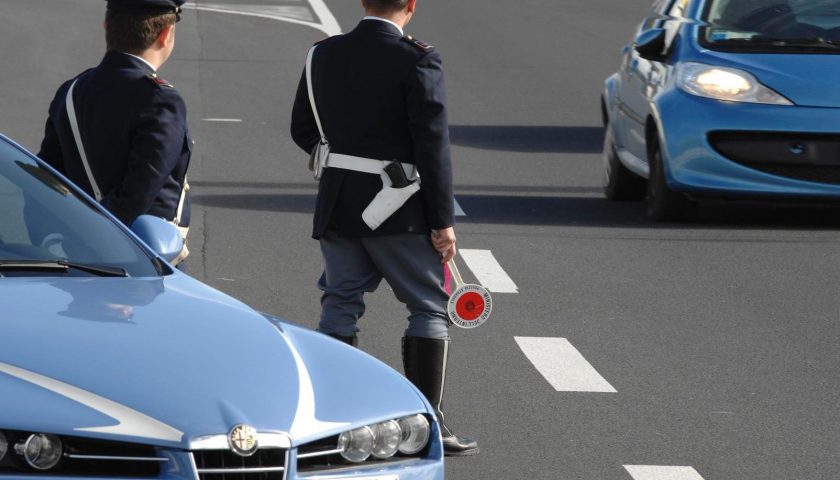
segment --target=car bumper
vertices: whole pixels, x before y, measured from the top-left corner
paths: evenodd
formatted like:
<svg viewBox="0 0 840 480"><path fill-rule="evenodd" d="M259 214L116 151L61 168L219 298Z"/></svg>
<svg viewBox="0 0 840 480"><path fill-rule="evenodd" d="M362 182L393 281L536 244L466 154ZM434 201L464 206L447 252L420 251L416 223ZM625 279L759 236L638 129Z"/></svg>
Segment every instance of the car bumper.
<svg viewBox="0 0 840 480"><path fill-rule="evenodd" d="M355 467L320 467L314 470L310 467L307 471L298 471L297 447L286 451L286 460L285 471L274 472L275 478L288 480L444 480L444 472L443 450L439 435L439 430L435 429L433 437L424 457L399 459L370 463ZM168 459L161 466L159 473L149 475L133 472L129 475L116 476L91 473L62 474L61 471L49 474L4 472L0 467L0 480L25 478L29 480L128 480L133 478L147 480L212 480L223 476L218 474L204 473L199 474L193 454L189 451L168 449L160 449L157 456ZM244 480L264 478L262 473L251 472L247 473L226 473L226 478ZM236 468L227 463L228 468Z"/></svg>
<svg viewBox="0 0 840 480"><path fill-rule="evenodd" d="M377 467L372 467L337 470L305 474L298 474L291 470L285 475L281 474L277 477L286 480L431 480L444 480L444 465L442 459L421 459L394 463ZM112 477L95 475L83 476L66 476L59 474L44 475L32 474L12 474L8 475L0 474L0 479L55 480L125 480L129 478L137 478L163 480L196 480L200 478L221 478L220 474L198 477L192 470L178 472L172 471L153 477ZM255 474L236 476L228 473L227 478L262 478Z"/></svg>
<svg viewBox="0 0 840 480"><path fill-rule="evenodd" d="M656 97L656 105L668 186L674 190L702 196L793 198L840 200L840 109L724 102L693 96L675 89Z"/></svg>

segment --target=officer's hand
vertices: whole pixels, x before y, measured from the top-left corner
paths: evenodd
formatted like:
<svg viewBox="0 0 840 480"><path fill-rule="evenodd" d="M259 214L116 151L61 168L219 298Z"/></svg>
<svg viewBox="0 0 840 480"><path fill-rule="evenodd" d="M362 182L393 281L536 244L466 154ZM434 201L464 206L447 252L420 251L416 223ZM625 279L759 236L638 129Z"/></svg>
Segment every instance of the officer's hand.
<svg viewBox="0 0 840 480"><path fill-rule="evenodd" d="M442 256L441 263L445 263L452 259L456 254L456 239L453 227L446 227L448 228L437 230L431 230L431 239L433 246Z"/></svg>

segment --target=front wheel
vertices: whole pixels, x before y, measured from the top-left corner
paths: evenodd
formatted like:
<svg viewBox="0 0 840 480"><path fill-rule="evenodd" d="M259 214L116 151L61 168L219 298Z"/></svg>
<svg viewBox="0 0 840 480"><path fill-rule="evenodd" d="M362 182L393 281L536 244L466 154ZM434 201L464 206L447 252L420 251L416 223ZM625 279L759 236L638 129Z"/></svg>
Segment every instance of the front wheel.
<svg viewBox="0 0 840 480"><path fill-rule="evenodd" d="M603 187L604 194L607 199L616 201L625 200L642 200L645 195L645 184L644 179L638 176L624 166L619 159L615 147L609 125L606 126L603 153L604 166Z"/></svg>
<svg viewBox="0 0 840 480"><path fill-rule="evenodd" d="M650 173L647 188L647 217L658 222L667 222L683 220L693 216L696 209L696 203L690 200L683 194L673 191L667 186L662 155L659 145L655 143L650 150Z"/></svg>

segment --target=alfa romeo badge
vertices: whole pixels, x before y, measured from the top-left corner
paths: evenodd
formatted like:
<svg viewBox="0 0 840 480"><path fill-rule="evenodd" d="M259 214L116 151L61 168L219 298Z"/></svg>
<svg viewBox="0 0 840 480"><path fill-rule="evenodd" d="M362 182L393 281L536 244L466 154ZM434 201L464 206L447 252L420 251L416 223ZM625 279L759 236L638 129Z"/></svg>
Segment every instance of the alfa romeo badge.
<svg viewBox="0 0 840 480"><path fill-rule="evenodd" d="M258 447L258 439L257 432L252 426L241 424L233 427L228 435L228 439L231 449L240 456L250 456L254 454Z"/></svg>

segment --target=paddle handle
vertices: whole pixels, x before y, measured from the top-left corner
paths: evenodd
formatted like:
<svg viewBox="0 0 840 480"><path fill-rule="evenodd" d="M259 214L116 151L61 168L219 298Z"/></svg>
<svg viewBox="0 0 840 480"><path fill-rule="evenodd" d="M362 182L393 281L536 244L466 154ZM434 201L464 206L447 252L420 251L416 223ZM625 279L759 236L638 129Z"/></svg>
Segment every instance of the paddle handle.
<svg viewBox="0 0 840 480"><path fill-rule="evenodd" d="M456 264L454 257L448 261L447 265L451 273L456 289L464 284L463 280Z"/></svg>

